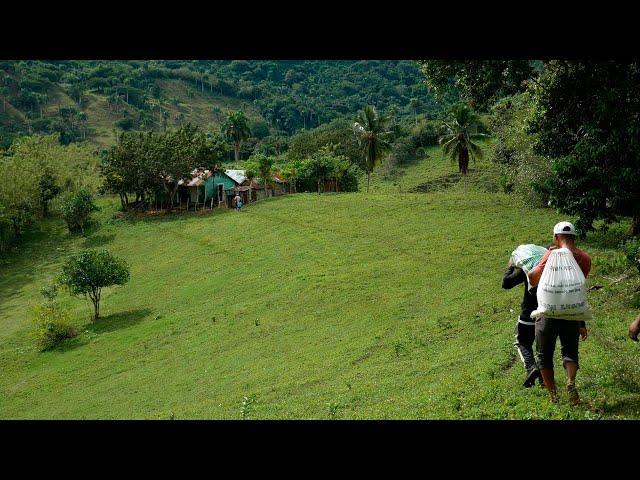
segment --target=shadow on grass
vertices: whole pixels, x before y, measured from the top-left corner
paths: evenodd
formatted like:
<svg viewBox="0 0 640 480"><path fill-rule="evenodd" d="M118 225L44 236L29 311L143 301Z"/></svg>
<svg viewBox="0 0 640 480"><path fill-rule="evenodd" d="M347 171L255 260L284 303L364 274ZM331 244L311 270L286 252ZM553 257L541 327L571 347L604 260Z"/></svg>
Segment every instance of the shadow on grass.
<svg viewBox="0 0 640 480"><path fill-rule="evenodd" d="M172 211L161 211L142 213L134 213L120 214L112 219L109 223L115 223L120 222L134 225L140 223L162 223L178 221L183 221L194 218L218 215L234 210L230 208L218 208L210 209L208 208L204 210L192 211L194 210L186 211L177 209Z"/></svg>
<svg viewBox="0 0 640 480"><path fill-rule="evenodd" d="M629 418L633 418L637 415L638 409L640 402L640 396L634 394L634 396L618 400L610 404L606 404L603 409L602 409L604 413L617 415L621 415Z"/></svg>
<svg viewBox="0 0 640 480"><path fill-rule="evenodd" d="M83 245L84 248L91 248L102 247L106 245L111 243L115 238L115 234L97 234L99 235L94 235L86 238Z"/></svg>
<svg viewBox="0 0 640 480"><path fill-rule="evenodd" d="M410 193L424 193L432 191L443 190L452 186L460 182L463 177L458 173L452 173L423 183L411 188L407 190ZM471 169L468 171L471 172Z"/></svg>
<svg viewBox="0 0 640 480"><path fill-rule="evenodd" d="M50 351L54 352L58 352L63 353L69 351L71 351L84 346L88 344L91 341L87 338L82 336L78 336L71 339L66 340L58 346Z"/></svg>
<svg viewBox="0 0 640 480"><path fill-rule="evenodd" d="M99 334L114 331L130 327L138 324L151 315L152 311L146 308L144 309L136 309L109 315L98 319L95 323L90 323L85 329L92 333Z"/></svg>
<svg viewBox="0 0 640 480"><path fill-rule="evenodd" d="M43 283L47 275L42 273L50 272L52 267L58 264L67 254L66 250L68 237L67 229L58 218L49 218L39 221L28 229L17 244L14 252L4 258L0 270L0 316L4 311L6 306L12 299L23 296L22 288L37 278L43 277Z"/></svg>

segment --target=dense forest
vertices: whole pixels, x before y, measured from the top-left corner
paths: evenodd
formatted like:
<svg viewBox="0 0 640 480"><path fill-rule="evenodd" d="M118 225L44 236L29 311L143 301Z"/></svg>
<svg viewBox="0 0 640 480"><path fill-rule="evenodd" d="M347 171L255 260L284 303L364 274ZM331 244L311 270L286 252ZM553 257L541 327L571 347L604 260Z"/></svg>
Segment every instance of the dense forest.
<svg viewBox="0 0 640 480"><path fill-rule="evenodd" d="M344 115L353 114L366 103L401 117L437 112L442 109L428 92L418 66L410 61L27 61L1 61L0 66L0 148L8 148L14 138L21 135L59 133L63 144L87 139L103 146L113 145L118 132L132 130L152 130L159 131L181 126L189 122L214 127L223 121L225 109L243 109L250 119L254 138L260 139L270 136L287 135L324 124Z"/></svg>

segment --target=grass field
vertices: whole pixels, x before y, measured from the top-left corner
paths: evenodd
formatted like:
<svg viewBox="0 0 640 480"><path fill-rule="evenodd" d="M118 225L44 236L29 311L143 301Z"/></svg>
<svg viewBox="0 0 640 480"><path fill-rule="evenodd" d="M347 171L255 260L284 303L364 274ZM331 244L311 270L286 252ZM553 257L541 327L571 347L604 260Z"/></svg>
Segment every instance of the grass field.
<svg viewBox="0 0 640 480"><path fill-rule="evenodd" d="M578 387L585 402L575 409L567 406L563 376L557 359L561 404L550 405L542 388L521 389L524 371L513 347L513 330L523 289L500 290L502 273L510 253L519 243L548 243L552 225L563 218L551 210L523 210L507 195L485 193L471 185L465 194L461 183L431 193L406 193L412 188L456 171L446 162L435 155L406 169L402 190L380 176L374 177L371 194L301 194L265 200L248 206L243 212L222 211L132 220L114 218L117 200L102 198L101 226L86 237L69 237L59 219L44 222L0 272L0 418L240 418L244 396L253 400L243 409L247 418L373 419L640 418L640 369L637 346L626 338L626 328L636 313L628 281L613 283L622 270L621 256L614 249L625 226L594 234L580 245L595 258L591 283L605 286L589 294L595 314L589 339L582 344ZM132 269L129 285L105 291L101 309L104 317L94 325L89 323L90 309L84 300L64 296L63 303L72 310L80 336L54 351L37 353L30 335L29 306L39 300L38 289L55 277L65 256L84 247L106 248L127 260Z"/></svg>

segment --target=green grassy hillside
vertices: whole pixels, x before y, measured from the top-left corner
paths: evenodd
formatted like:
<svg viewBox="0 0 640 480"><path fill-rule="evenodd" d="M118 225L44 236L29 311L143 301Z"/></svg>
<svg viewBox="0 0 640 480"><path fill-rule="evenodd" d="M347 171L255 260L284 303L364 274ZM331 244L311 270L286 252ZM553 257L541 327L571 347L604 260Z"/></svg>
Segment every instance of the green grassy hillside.
<svg viewBox="0 0 640 480"><path fill-rule="evenodd" d="M547 243L551 226L562 218L552 211L516 209L510 196L482 192L472 183L467 194L460 183L428 193L405 193L412 188L454 172L449 163L432 154L430 159L406 168L411 180L401 194L392 181L376 177L371 194L301 194L265 200L248 206L242 213L223 211L132 220L113 218L117 200L103 199L102 226L85 238L69 238L59 219L45 222L0 272L0 418L239 418L243 397L254 398L248 418L374 419L379 418L640 418L640 375L636 346L625 337L627 324L636 314L623 281L614 284L619 256L614 250L621 230L593 234L582 246L595 258L592 283L605 286L589 294L595 313L590 338L582 344L582 367L577 378L584 405L571 409L562 390L560 405L550 405L542 388L522 389L523 369L513 347L513 330L522 290L502 291L499 283L510 253L519 243ZM90 307L82 300L64 296L64 304L72 309L81 335L57 350L37 354L30 336L28 306L38 301L38 289L56 275L65 256L83 247L105 247L131 264L131 283L103 294L102 317L95 326L89 323ZM565 386L558 362L559 387Z"/></svg>

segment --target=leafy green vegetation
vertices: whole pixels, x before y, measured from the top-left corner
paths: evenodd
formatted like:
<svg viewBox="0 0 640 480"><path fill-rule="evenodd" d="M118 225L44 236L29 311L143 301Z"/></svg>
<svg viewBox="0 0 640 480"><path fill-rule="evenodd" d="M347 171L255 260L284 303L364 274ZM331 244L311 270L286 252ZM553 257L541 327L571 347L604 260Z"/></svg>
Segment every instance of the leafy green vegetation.
<svg viewBox="0 0 640 480"><path fill-rule="evenodd" d="M446 131L439 141L442 147L444 155L449 156L452 162L457 162L460 172L465 180L465 188L466 186L466 177L468 170L470 159L483 159L483 153L481 148L476 141L486 135L478 132L479 119L475 113L467 106L463 104L456 104L452 110L451 119L445 123Z"/></svg>
<svg viewBox="0 0 640 480"><path fill-rule="evenodd" d="M70 233L79 233L84 234L86 227L91 223L91 214L98 209L94 202L92 194L84 188L76 192L71 192L64 200L61 205L61 214L68 228Z"/></svg>
<svg viewBox="0 0 640 480"><path fill-rule="evenodd" d="M39 218L46 217L51 211L58 213L61 200L61 192L65 194L83 189L94 192L100 183L98 172L99 159L92 147L84 144L60 145L57 135L24 137L16 140L11 146L6 156L0 156L0 258L17 245L27 229Z"/></svg>
<svg viewBox="0 0 640 480"><path fill-rule="evenodd" d="M246 147L259 142L267 144L280 134L290 135L299 130L313 128L345 115L352 115L366 104L376 105L380 109L392 108L405 117L437 112L440 108L427 92L417 64L407 61L155 61L0 61L0 148L9 146L15 137L26 134L60 132L63 144L87 139L102 146L113 144L119 132L130 130L161 130L179 127L189 122L214 130L225 121L227 110L244 110L255 137ZM411 103L411 98L422 98L419 103Z"/></svg>
<svg viewBox="0 0 640 480"><path fill-rule="evenodd" d="M622 216L632 216L631 234L640 236L640 149L636 143L640 129L640 100L636 94L640 81L640 66L636 63L610 61L593 62L550 61L532 88L534 109L528 126L530 131L539 135L534 145L535 152L553 158L553 175L548 176L543 186L549 193L551 202L565 213L578 217L577 226L583 234L593 229L595 220L603 220L608 224L615 222Z"/></svg>
<svg viewBox="0 0 640 480"><path fill-rule="evenodd" d="M75 295L84 295L90 299L94 308L93 322L99 318L102 289L116 285L122 285L128 282L130 274L129 269L125 262L106 251L87 250L69 258L63 266L60 278L60 283L68 287L70 292Z"/></svg>
<svg viewBox="0 0 640 480"><path fill-rule="evenodd" d="M70 320L68 312L60 307L56 299L58 292L57 284L55 283L41 289L41 293L44 299L42 303L33 306L32 318L34 323L35 329L34 334L36 341L36 345L40 351L45 351L56 347L66 340L77 336L77 330L70 324Z"/></svg>

